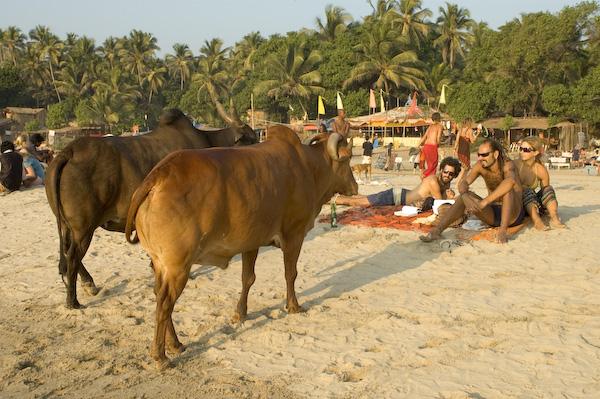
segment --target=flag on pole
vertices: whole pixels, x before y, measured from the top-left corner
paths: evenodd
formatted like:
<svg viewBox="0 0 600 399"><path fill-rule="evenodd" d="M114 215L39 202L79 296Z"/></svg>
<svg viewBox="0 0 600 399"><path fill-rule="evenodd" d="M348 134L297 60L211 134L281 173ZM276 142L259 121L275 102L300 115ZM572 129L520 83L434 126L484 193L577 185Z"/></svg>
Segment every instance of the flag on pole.
<svg viewBox="0 0 600 399"><path fill-rule="evenodd" d="M369 102L369 107L370 109L374 109L377 107L376 102L375 95L373 89L370 89Z"/></svg>
<svg viewBox="0 0 600 399"><path fill-rule="evenodd" d="M341 97L339 92L337 92L337 108L338 110L342 110L344 109Z"/></svg>
<svg viewBox="0 0 600 399"><path fill-rule="evenodd" d="M381 112L385 112L386 111L383 96L383 92L384 91L380 90L380 104Z"/></svg>
<svg viewBox="0 0 600 399"><path fill-rule="evenodd" d="M318 115L324 115L325 113L325 109L322 97L320 96L318 96Z"/></svg>
<svg viewBox="0 0 600 399"><path fill-rule="evenodd" d="M446 104L446 89L447 85L444 84L442 87L441 96L440 94L439 104Z"/></svg>

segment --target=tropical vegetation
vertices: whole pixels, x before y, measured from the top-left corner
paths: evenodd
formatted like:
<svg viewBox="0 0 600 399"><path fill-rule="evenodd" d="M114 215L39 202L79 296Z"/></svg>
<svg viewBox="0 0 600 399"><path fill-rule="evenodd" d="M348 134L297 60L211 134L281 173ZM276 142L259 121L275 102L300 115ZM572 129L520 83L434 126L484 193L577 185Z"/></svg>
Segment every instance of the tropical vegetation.
<svg viewBox="0 0 600 399"><path fill-rule="evenodd" d="M198 121L215 126L247 119L252 99L255 108L264 111L272 121L286 122L293 117L316 118L318 96L324 97L328 118L334 115L336 93L340 92L349 116L368 113L368 90L374 89L383 95L389 109L416 92L420 102L442 109L456 119L533 115L549 116L553 119L586 120L600 129L600 9L598 1L585 1L555 13L541 12L523 14L496 29L490 28L485 22L473 20L468 9L449 2L435 11L425 8L421 0L372 0L372 14L358 21L340 6L326 5L312 28L264 37L258 32L251 32L229 47L219 38L208 38L200 49L191 49L186 43L177 43L161 57L158 40L152 33L134 30L124 37L108 37L100 44L91 38L70 33L61 39L42 24L26 32L14 26L0 27L0 106L32 106L48 108L48 127L57 128L74 121L82 125L105 125L116 135L136 124L152 129L164 107L178 107ZM447 104L438 104L443 86L446 90Z"/></svg>

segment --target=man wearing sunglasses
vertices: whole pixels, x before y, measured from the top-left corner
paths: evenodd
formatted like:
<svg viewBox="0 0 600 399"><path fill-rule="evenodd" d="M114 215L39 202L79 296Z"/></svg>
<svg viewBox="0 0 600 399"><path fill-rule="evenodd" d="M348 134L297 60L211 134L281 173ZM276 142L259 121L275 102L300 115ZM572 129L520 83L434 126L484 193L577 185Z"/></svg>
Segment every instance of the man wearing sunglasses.
<svg viewBox="0 0 600 399"><path fill-rule="evenodd" d="M494 140L485 139L479 147L477 156L478 161L458 184L458 188L460 195L450 209L441 217L438 225L427 235L419 237L422 241L429 242L441 238L441 233L455 221L467 214L473 214L485 223L493 227L499 227L496 239L499 243L507 243L507 227L521 224L525 215L522 200L523 190L513 162L505 158L504 151L500 144ZM485 183L488 190L488 197L482 198L469 190L470 186L479 176L483 177Z"/></svg>
<svg viewBox="0 0 600 399"><path fill-rule="evenodd" d="M461 170L461 166L458 160L451 157L444 158L440 165L440 172L436 175L427 176L414 190L408 190L404 188L399 189L393 188L367 196L359 195L349 197L340 195L336 200L336 204L343 205L367 207L372 206L377 206L410 205L421 206L423 210L431 209L434 199L445 199L453 196L454 194L450 189L450 185L453 179L457 177Z"/></svg>

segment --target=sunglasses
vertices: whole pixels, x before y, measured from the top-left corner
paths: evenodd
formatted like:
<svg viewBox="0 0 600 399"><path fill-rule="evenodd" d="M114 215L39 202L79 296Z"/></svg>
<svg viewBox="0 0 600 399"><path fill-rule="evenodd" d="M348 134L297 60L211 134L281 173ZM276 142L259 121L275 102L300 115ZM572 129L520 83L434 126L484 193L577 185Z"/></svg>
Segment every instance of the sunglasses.
<svg viewBox="0 0 600 399"><path fill-rule="evenodd" d="M457 174L453 171L443 170L442 173L445 174L449 175L451 177L455 177L456 175Z"/></svg>
<svg viewBox="0 0 600 399"><path fill-rule="evenodd" d="M490 150L489 152L483 153L477 153L477 156L480 158L484 158L488 156L490 156L488 155L492 152Z"/></svg>
<svg viewBox="0 0 600 399"><path fill-rule="evenodd" d="M535 149L528 147L530 148L526 147L520 147L520 151L523 152L527 153L534 152L535 150Z"/></svg>

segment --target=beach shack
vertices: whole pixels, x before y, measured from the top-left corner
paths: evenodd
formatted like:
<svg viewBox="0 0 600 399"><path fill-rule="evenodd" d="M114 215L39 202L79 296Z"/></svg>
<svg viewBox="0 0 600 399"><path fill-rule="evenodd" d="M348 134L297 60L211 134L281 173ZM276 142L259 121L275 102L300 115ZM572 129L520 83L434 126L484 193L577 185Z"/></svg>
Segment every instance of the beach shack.
<svg viewBox="0 0 600 399"><path fill-rule="evenodd" d="M46 109L42 108L31 108L11 107L7 107L3 109L4 118L12 120L12 130L17 131L24 131L26 124L32 121L37 121L40 128L45 127L46 121Z"/></svg>
<svg viewBox="0 0 600 399"><path fill-rule="evenodd" d="M494 137L503 139L509 149L512 144L525 137L532 136L542 136L550 148L565 151L571 151L575 145L577 139L576 124L568 121L561 122L550 126L548 118L542 117L536 117L510 118L510 127L507 128L507 117L499 117L485 120L481 122L485 128L495 133L502 132L500 136L494 133Z"/></svg>
<svg viewBox="0 0 600 399"><path fill-rule="evenodd" d="M364 140L364 135L366 134L372 137L378 135L383 145L393 144L394 148L405 147L414 147L418 146L422 135L433 122L430 116L436 111L428 107L425 107L417 113L411 112L411 107L397 107L390 110L352 118L348 118L351 128L360 132L359 137L355 138L354 144L360 146ZM442 121L450 120L447 115L442 114Z"/></svg>

